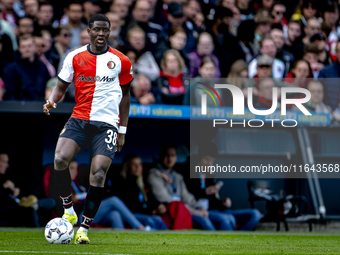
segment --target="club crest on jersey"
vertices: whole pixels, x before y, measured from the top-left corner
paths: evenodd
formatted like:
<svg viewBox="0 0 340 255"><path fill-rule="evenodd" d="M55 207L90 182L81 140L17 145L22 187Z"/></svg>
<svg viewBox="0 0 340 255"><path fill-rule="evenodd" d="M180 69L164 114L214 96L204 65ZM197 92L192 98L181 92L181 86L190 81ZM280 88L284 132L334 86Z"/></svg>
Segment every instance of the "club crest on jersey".
<svg viewBox="0 0 340 255"><path fill-rule="evenodd" d="M107 67L110 69L114 69L116 66L115 62L111 60L111 62L110 60L107 64Z"/></svg>
<svg viewBox="0 0 340 255"><path fill-rule="evenodd" d="M85 62L86 61L82 62L79 61L79 66L84 66Z"/></svg>

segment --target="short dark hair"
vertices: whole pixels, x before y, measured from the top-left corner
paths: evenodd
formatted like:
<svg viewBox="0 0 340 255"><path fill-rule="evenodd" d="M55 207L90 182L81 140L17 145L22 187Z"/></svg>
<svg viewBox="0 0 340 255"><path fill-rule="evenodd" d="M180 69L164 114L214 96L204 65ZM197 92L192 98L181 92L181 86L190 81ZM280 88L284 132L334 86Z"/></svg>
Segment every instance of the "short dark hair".
<svg viewBox="0 0 340 255"><path fill-rule="evenodd" d="M167 143L163 143L161 146L159 154L160 159L163 159L165 156L168 150L168 149L172 148L176 149L177 152L177 145L175 143L169 142L165 142Z"/></svg>
<svg viewBox="0 0 340 255"><path fill-rule="evenodd" d="M319 54L320 52L320 51L315 43L308 43L310 44L306 44L304 47L304 54L311 53L315 54Z"/></svg>
<svg viewBox="0 0 340 255"><path fill-rule="evenodd" d="M82 8L82 3L80 1L76 0L73 0L69 1L67 5L67 9L70 9L70 6L74 4L80 5Z"/></svg>
<svg viewBox="0 0 340 255"><path fill-rule="evenodd" d="M31 21L33 25L33 21L34 22L32 18L28 17L22 17L18 19L17 24L19 25L22 20L27 19Z"/></svg>
<svg viewBox="0 0 340 255"><path fill-rule="evenodd" d="M111 24L109 19L103 14L96 14L92 16L89 21L89 28L92 28L94 24L95 21L104 21L109 23L109 27L111 27Z"/></svg>

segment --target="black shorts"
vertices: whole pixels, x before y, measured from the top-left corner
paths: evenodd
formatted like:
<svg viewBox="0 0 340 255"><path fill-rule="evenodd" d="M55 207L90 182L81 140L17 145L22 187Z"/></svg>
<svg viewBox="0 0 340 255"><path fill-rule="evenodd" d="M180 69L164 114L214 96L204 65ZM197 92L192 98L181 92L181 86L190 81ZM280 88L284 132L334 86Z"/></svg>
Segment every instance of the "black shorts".
<svg viewBox="0 0 340 255"><path fill-rule="evenodd" d="M65 125L59 136L60 137L68 138L73 140L80 146L81 150L85 148L88 144L91 152L91 157L98 155L104 155L109 157L113 160L117 146L117 138L118 132L116 127L110 124L103 122L99 121L81 120L83 119L70 118Z"/></svg>

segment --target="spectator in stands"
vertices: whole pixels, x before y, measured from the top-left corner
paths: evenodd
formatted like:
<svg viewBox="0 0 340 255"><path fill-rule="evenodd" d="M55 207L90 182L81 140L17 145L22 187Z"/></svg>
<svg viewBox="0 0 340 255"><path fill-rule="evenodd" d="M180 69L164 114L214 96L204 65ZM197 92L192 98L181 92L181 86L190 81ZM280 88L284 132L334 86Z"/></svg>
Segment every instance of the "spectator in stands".
<svg viewBox="0 0 340 255"><path fill-rule="evenodd" d="M317 18L312 18L308 20L307 26L305 26L304 31L306 35L305 36L303 39L303 43L305 44L309 44L311 42L310 39L313 35L322 33L321 32L321 24Z"/></svg>
<svg viewBox="0 0 340 255"><path fill-rule="evenodd" d="M233 8L237 5L235 5L235 0L220 0L217 4L218 6L222 6L231 10Z"/></svg>
<svg viewBox="0 0 340 255"><path fill-rule="evenodd" d="M70 2L69 2L66 9L66 12L60 23L63 25L68 25L70 29L71 35L71 40L69 44L69 48L74 48L79 46L81 45L80 38L80 34L83 29L87 29L89 27L83 23L82 22L82 16L83 18L82 9L82 5L79 1L74 0Z"/></svg>
<svg viewBox="0 0 340 255"><path fill-rule="evenodd" d="M2 217L1 221L5 221L6 226L11 226L40 227L39 220L39 214L44 211L52 210L56 205L56 201L52 198L46 198L38 200L36 196L32 195L25 197L22 196L20 188L16 186L14 182L9 177L7 173L9 166L9 158L8 154L4 152L0 152L0 197L1 201L0 206L0 212L7 217Z"/></svg>
<svg viewBox="0 0 340 255"><path fill-rule="evenodd" d="M143 30L139 27L134 27L129 30L127 36L128 42L125 48L125 52L129 52L131 50L137 54L137 58L136 62L133 67L136 72L141 73L147 76L150 80L154 82L158 78L160 74L159 75L160 70L155 59L150 51L147 51L145 38L146 36Z"/></svg>
<svg viewBox="0 0 340 255"><path fill-rule="evenodd" d="M113 185L116 191L117 196L122 200L131 211L134 215L143 225L148 226L155 230L166 230L169 228L167 226L159 215L166 213L166 209L165 205L160 203L155 200L150 192L146 193L145 187L143 179L143 167L141 158L134 154L129 154L124 157L123 162L123 167L120 174L120 177L116 179Z"/></svg>
<svg viewBox="0 0 340 255"><path fill-rule="evenodd" d="M255 14L255 10L253 8L253 4L248 0L239 0L237 1L236 2L236 6L238 10L239 10L241 15L241 19L242 21L247 20L252 20Z"/></svg>
<svg viewBox="0 0 340 255"><path fill-rule="evenodd" d="M288 76L287 75L291 68L294 63L294 57L291 53L284 49L283 48L285 40L284 38L284 34L280 26L277 27L273 27L270 33L270 36L274 42L277 49L277 52L275 58L279 59L280 60L284 63L284 70L285 68L284 76Z"/></svg>
<svg viewBox="0 0 340 255"><path fill-rule="evenodd" d="M333 63L332 59L328 51L327 50L327 43L325 37L321 34L315 34L310 38L310 42L316 44L319 51L318 58L318 62L322 63L325 66L327 66Z"/></svg>
<svg viewBox="0 0 340 255"><path fill-rule="evenodd" d="M191 168L191 175L195 175L195 178L186 178L186 183L189 191L193 194L200 204L208 210L209 214L217 214L230 220L231 230L253 230L259 222L261 218L261 213L256 209L247 209L231 210L231 198L226 198L221 201L219 193L220 187L214 178L206 178L206 174L201 172L197 173ZM212 166L216 157L218 156L218 151L216 145L210 142L208 143L203 143L199 149L198 154L193 156L191 160L195 166L208 167Z"/></svg>
<svg viewBox="0 0 340 255"><path fill-rule="evenodd" d="M0 7L0 26L1 34L6 34L11 39L12 43L12 47L15 52L18 48L18 45L16 37L13 29L9 23L3 19L2 14L2 7Z"/></svg>
<svg viewBox="0 0 340 255"><path fill-rule="evenodd" d="M184 68L185 66L183 58L180 55L178 51L172 49L165 52L163 58L161 62L161 68L160 77L156 81L157 86L161 94L162 102L166 104L173 104L178 105L182 104L183 98L187 90L189 84L188 80L184 80Z"/></svg>
<svg viewBox="0 0 340 255"><path fill-rule="evenodd" d="M100 13L101 9L100 2L96 0L86 0L82 2L83 8L83 15L84 17L87 21L88 22L93 15Z"/></svg>
<svg viewBox="0 0 340 255"><path fill-rule="evenodd" d="M275 60L273 60L272 70L273 78L283 78L283 76L285 72L285 67L282 61L278 59L275 59L277 53L277 49L273 39L269 38L265 38L261 41L260 46L260 54L268 56ZM257 73L257 58L254 59L254 60L250 62L249 67L249 77L254 77Z"/></svg>
<svg viewBox="0 0 340 255"><path fill-rule="evenodd" d="M325 67L324 66L322 63L320 63L318 58L321 51L320 51L315 43L312 43L305 45L303 59L307 61L310 65L312 69L314 78L317 78L320 71L321 70Z"/></svg>
<svg viewBox="0 0 340 255"><path fill-rule="evenodd" d="M255 38L252 47L254 54L255 54L259 53L260 49L260 44L265 37L269 34L271 28L272 20L272 19L263 12L259 12L254 16L255 28Z"/></svg>
<svg viewBox="0 0 340 255"><path fill-rule="evenodd" d="M309 63L305 60L301 59L303 60L298 60L294 65L292 69L285 78L285 82L302 88L306 88L308 83L313 76L313 73Z"/></svg>
<svg viewBox="0 0 340 255"><path fill-rule="evenodd" d="M331 79L334 78L340 78L340 43L339 41L336 45L336 53L338 57L337 61L321 70L318 77L325 86L327 102L332 108L333 110L337 108L339 103L340 86L339 83L338 79Z"/></svg>
<svg viewBox="0 0 340 255"><path fill-rule="evenodd" d="M194 22L195 16L199 13L201 12L201 7L200 2L199 2L196 0L189 0L185 2L184 1L183 8L183 12L186 18L186 22L192 23L188 26L192 26L192 27L196 26Z"/></svg>
<svg viewBox="0 0 340 255"><path fill-rule="evenodd" d="M307 26L308 22L307 21L312 18L315 18L317 14L318 10L318 5L317 0L303 0L302 3L301 7L298 9L296 13L292 15L292 19L295 20L301 20L303 25L303 26Z"/></svg>
<svg viewBox="0 0 340 255"><path fill-rule="evenodd" d="M39 32L42 30L47 30L51 32L52 34L53 30L52 26L53 22L53 6L51 3L47 2L41 2L39 5L39 7L37 15L37 19L34 24L34 30L35 32Z"/></svg>
<svg viewBox="0 0 340 255"><path fill-rule="evenodd" d="M263 8L269 11L269 9L270 11L275 1L273 0L259 0L258 2L259 8Z"/></svg>
<svg viewBox="0 0 340 255"><path fill-rule="evenodd" d="M163 58L164 52L170 49L173 49L178 51L183 59L184 59L186 68L185 69L184 73L187 74L189 73L189 69L190 63L188 56L184 51L184 48L186 44L187 40L187 36L183 28L179 27L174 29L170 35L168 40L164 39L160 41L155 52L155 58L158 64L160 65L161 59Z"/></svg>
<svg viewBox="0 0 340 255"><path fill-rule="evenodd" d="M187 189L183 176L176 172L173 168L175 166L177 159L177 152L176 145L168 143L161 145L160 154L160 160L156 167L151 169L149 173L148 180L151 190L157 201L161 203L171 203L175 201L179 201L183 202L188 210L190 211L194 227L206 230L216 230L214 223L218 229L225 230L232 230L231 224L229 216L207 211L195 198Z"/></svg>
<svg viewBox="0 0 340 255"><path fill-rule="evenodd" d="M322 16L324 23L330 26L331 27L331 31L328 37L328 41L330 42L334 41L338 41L338 39L340 28L337 23L338 23L339 17L339 9L338 5L339 4L334 1L327 1L326 3L322 5L322 7L323 11Z"/></svg>
<svg viewBox="0 0 340 255"><path fill-rule="evenodd" d="M17 26L17 22L19 18L19 16L15 11L13 7L15 1L3 0L1 0L2 11L2 15L3 19L7 21L12 27L14 30Z"/></svg>
<svg viewBox="0 0 340 255"><path fill-rule="evenodd" d="M19 38L19 51L20 55L10 64L5 68L3 76L6 90L5 99L36 100L44 100L46 83L50 78L48 71L44 63L41 62L35 54L36 53L36 49L33 37L29 35L25 35Z"/></svg>
<svg viewBox="0 0 340 255"><path fill-rule="evenodd" d="M39 60L43 62L48 70L49 74L51 77L55 77L56 75L56 71L52 64L49 62L44 54L44 41L42 36L40 35L34 37L36 49L36 54L39 58Z"/></svg>
<svg viewBox="0 0 340 255"><path fill-rule="evenodd" d="M185 105L201 105L201 95L205 93L205 92L197 88L200 84L202 88L202 84L207 84L213 87L215 83L214 76L216 71L216 67L214 61L209 57L205 57L202 61L199 70L199 75L192 80L187 92L184 98L183 103ZM215 102L219 100L215 94L213 94L214 100L211 97L207 98L207 106L215 106ZM224 90L222 89L214 88L220 96L222 102L226 101L224 97Z"/></svg>
<svg viewBox="0 0 340 255"><path fill-rule="evenodd" d="M120 34L123 40L125 40L127 35L127 28L133 18L132 17L129 13L129 2L124 0L113 0L112 4L110 7L110 11L115 12L117 12L120 16L120 24L121 30Z"/></svg>
<svg viewBox="0 0 340 255"><path fill-rule="evenodd" d="M151 104L160 103L160 99L156 101L156 97L152 91L153 87L152 87L150 79L148 79L145 75L141 74L137 74L131 84L131 97L130 102L134 104L144 104L146 105Z"/></svg>
<svg viewBox="0 0 340 255"><path fill-rule="evenodd" d="M37 0L24 0L23 2L24 10L26 14L26 16L32 19L33 20L35 20L37 17L38 12L39 8L39 4Z"/></svg>
<svg viewBox="0 0 340 255"><path fill-rule="evenodd" d="M205 17L202 12L198 12L195 16L194 18L194 22L195 24L199 29L204 31L206 28L205 21Z"/></svg>
<svg viewBox="0 0 340 255"><path fill-rule="evenodd" d="M248 31L248 36L245 36L241 34L239 34L237 39L231 32L231 31L226 28L226 32L223 36L223 39L219 57L220 65L220 69L223 77L227 76L230 70L232 63L239 59L244 59L246 58L247 50L242 45L242 40L244 44L244 42L253 38L252 31L253 33L252 27L253 29L252 21L248 22L249 21L244 21L247 23L251 23L247 29ZM240 32L240 29L237 31Z"/></svg>
<svg viewBox="0 0 340 255"><path fill-rule="evenodd" d="M271 78L265 78L267 79L262 79L259 84L259 94L257 102L254 106L255 109L271 109L273 104L272 99L273 101L273 88L275 87L275 83L273 79ZM280 105L281 104L277 103L277 108L274 110L276 110L280 109Z"/></svg>
<svg viewBox="0 0 340 255"><path fill-rule="evenodd" d="M246 81L247 81L248 75L248 67L247 63L243 60L238 60L233 63L233 64L227 78L227 83L230 84L234 85L241 89L242 90L244 90Z"/></svg>
<svg viewBox="0 0 340 255"><path fill-rule="evenodd" d="M187 42L184 50L186 53L190 53L192 51L196 48L198 34L199 34L198 28L195 26L190 22L186 22L187 18L184 13L182 4L174 2L173 2L168 5L168 11L167 9L168 17L168 21L169 22L164 25L164 33L165 31L164 37L169 36L175 28L182 27L185 31L187 35Z"/></svg>
<svg viewBox="0 0 340 255"><path fill-rule="evenodd" d="M72 35L70 31L70 27L67 25L59 25L56 32L55 41L56 41L51 51L50 56L53 62L53 66L54 66L56 70L58 70L58 66L61 59L70 48L70 43Z"/></svg>
<svg viewBox="0 0 340 255"><path fill-rule="evenodd" d="M246 88L250 87L254 88L252 89L253 97L253 102L256 102L259 95L259 84L263 79L268 78L272 78L273 60L272 58L267 55L261 55L257 57L257 74L253 77L255 78L248 79L245 84ZM281 83L281 79L275 79L274 82L276 87L279 87L286 86L282 81Z"/></svg>
<svg viewBox="0 0 340 255"><path fill-rule="evenodd" d="M242 49L244 56L240 57L241 56L236 56L236 58L240 59L240 58L244 59L247 63L250 63L254 56L254 53L252 49L251 45L254 40L254 33L250 31L256 30L255 29L255 25L253 21L251 20L248 20L241 22L238 28L237 33L237 38ZM233 51L234 53L234 50L230 50ZM232 65L232 63L229 64Z"/></svg>
<svg viewBox="0 0 340 255"><path fill-rule="evenodd" d="M5 85L2 79L0 77L0 102L4 100L3 99L5 92Z"/></svg>
<svg viewBox="0 0 340 255"><path fill-rule="evenodd" d="M13 50L11 38L6 34L5 33L1 35L0 36L0 77L3 77L3 70L7 65L13 61Z"/></svg>
<svg viewBox="0 0 340 255"><path fill-rule="evenodd" d="M230 34L229 30L231 21L232 21L233 13L230 9L222 7L220 7L216 9L216 13L214 17L215 18L215 22L213 24L210 28L208 27L206 32L207 32L212 36L214 44L214 54L217 56L221 56L222 51L226 48L223 47L224 40L224 37L229 34Z"/></svg>
<svg viewBox="0 0 340 255"><path fill-rule="evenodd" d="M332 110L330 106L326 105L323 101L324 101L324 88L321 82L316 80L311 80L308 85L307 87L311 94L311 100L304 104L304 106L308 109L306 110L312 111L318 113L327 113L331 114ZM292 110L299 111L301 110L294 105L293 104Z"/></svg>
<svg viewBox="0 0 340 255"><path fill-rule="evenodd" d="M295 60L298 60L302 58L304 45L301 37L302 33L301 26L301 22L292 20L288 22L288 29L287 31L288 37L285 42L285 44L283 48L291 53L295 56Z"/></svg>
<svg viewBox="0 0 340 255"><path fill-rule="evenodd" d="M152 13L151 6L149 2L145 0L137 0L132 11L133 19L134 17L134 22L132 22L131 26L137 25L141 28L142 28L146 35L146 47L149 51L154 52L157 44L159 40L159 36L162 30L162 26L156 24L149 21L151 17Z"/></svg>
<svg viewBox="0 0 340 255"><path fill-rule="evenodd" d="M213 43L213 39L209 33L205 32L204 32L199 35L197 46L197 50L195 50L188 55L190 62L190 77L192 78L196 77L199 73L199 68L204 57L209 57L214 61L216 69L215 70L214 78L218 78L221 77L221 73L219 67L219 61L217 57L213 53L214 47Z"/></svg>
<svg viewBox="0 0 340 255"><path fill-rule="evenodd" d="M287 29L287 25L288 23L284 15L286 12L286 6L280 1L275 1L271 9L271 14L273 18L273 24L277 25L281 25L283 27L283 31L286 31Z"/></svg>
<svg viewBox="0 0 340 255"><path fill-rule="evenodd" d="M18 20L18 25L16 33L18 37L19 36L26 34L30 34L32 35L34 30L33 21L32 19L27 17L23 17Z"/></svg>
<svg viewBox="0 0 340 255"><path fill-rule="evenodd" d="M109 38L108 45L114 48L118 48L123 46L124 44L123 40L120 34L121 30L120 23L121 25L121 20L118 12L109 12L105 14L108 18L110 21L111 26L110 29L110 34Z"/></svg>

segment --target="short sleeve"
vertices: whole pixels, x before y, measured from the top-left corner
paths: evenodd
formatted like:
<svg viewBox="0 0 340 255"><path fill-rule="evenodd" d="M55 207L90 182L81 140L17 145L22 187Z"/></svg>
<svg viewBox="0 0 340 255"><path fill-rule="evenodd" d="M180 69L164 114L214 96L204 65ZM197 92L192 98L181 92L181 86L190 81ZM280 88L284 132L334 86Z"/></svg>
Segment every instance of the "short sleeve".
<svg viewBox="0 0 340 255"><path fill-rule="evenodd" d="M127 56L123 56L121 59L121 71L119 75L119 77L120 85L122 86L127 84L133 80L133 72L131 63Z"/></svg>
<svg viewBox="0 0 340 255"><path fill-rule="evenodd" d="M71 83L73 79L74 73L73 65L73 61L74 53L73 55L72 52L68 54L64 60L61 71L59 72L58 77L59 80L64 83Z"/></svg>

